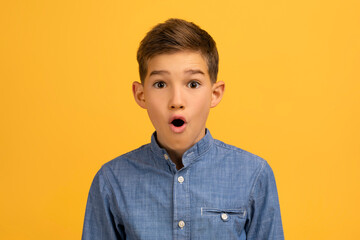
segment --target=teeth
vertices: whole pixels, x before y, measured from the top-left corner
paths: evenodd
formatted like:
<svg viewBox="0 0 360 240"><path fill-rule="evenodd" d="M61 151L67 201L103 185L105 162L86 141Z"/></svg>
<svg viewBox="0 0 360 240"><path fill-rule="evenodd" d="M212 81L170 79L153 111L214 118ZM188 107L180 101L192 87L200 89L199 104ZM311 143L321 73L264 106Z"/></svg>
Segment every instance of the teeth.
<svg viewBox="0 0 360 240"><path fill-rule="evenodd" d="M177 127L181 127L184 123L184 121L180 119L176 119L172 121L172 124Z"/></svg>

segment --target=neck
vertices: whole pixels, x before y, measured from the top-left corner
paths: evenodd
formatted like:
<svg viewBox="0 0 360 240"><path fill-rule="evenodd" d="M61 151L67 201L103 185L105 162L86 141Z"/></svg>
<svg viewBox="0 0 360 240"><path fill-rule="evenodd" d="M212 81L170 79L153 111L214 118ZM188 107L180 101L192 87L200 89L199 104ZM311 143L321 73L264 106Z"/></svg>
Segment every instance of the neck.
<svg viewBox="0 0 360 240"><path fill-rule="evenodd" d="M182 150L181 152L179 151L167 150L167 151L169 155L171 160L175 163L177 170L181 169L184 166L182 162L182 157L184 153Z"/></svg>

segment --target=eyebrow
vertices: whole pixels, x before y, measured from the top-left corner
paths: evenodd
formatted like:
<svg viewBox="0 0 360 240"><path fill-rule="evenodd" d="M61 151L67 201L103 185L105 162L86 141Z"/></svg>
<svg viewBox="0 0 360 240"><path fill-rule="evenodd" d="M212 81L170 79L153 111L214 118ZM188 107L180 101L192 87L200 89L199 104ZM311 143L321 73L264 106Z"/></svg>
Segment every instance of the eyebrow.
<svg viewBox="0 0 360 240"><path fill-rule="evenodd" d="M192 75L196 74L200 74L205 75L205 73L199 69L188 69L190 70L186 70L185 73L188 73Z"/></svg>
<svg viewBox="0 0 360 240"><path fill-rule="evenodd" d="M149 76L156 75L170 75L170 72L165 70L156 70L152 71L149 75ZM202 71L198 69L191 69L184 71L186 74L194 75L195 74L200 74L204 75L206 74Z"/></svg>
<svg viewBox="0 0 360 240"><path fill-rule="evenodd" d="M170 72L163 70L155 70L151 72L149 76L156 75L165 75L163 74L169 75L170 73Z"/></svg>

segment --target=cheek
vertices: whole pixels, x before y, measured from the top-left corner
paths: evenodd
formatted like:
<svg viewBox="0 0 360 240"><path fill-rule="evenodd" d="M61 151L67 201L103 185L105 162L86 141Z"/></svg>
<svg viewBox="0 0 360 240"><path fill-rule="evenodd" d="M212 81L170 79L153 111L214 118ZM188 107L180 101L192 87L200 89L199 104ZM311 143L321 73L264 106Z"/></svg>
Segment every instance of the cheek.
<svg viewBox="0 0 360 240"><path fill-rule="evenodd" d="M149 117L152 119L154 119L158 118L160 114L158 110L158 108L157 108L153 105L148 105L147 109Z"/></svg>
<svg viewBox="0 0 360 240"><path fill-rule="evenodd" d="M153 112L154 110L155 112L160 105L161 103L161 101L160 97L155 94L156 93L150 92L152 93L147 93L145 96L145 103L148 110Z"/></svg>
<svg viewBox="0 0 360 240"><path fill-rule="evenodd" d="M146 107L147 105L147 111L150 119L154 126L157 127L161 121L162 121L164 117L163 118L163 113L162 108L163 110L162 102L160 101L148 101Z"/></svg>
<svg viewBox="0 0 360 240"><path fill-rule="evenodd" d="M206 120L210 110L211 101L208 99L211 99L207 96L200 99L198 99L198 101L196 105L198 118L204 120Z"/></svg>

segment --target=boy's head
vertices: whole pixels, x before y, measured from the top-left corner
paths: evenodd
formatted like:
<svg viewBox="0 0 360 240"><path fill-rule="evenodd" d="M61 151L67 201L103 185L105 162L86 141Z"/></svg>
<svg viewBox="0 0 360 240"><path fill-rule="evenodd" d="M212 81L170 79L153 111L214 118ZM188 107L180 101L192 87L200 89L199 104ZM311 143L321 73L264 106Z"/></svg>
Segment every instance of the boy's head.
<svg viewBox="0 0 360 240"><path fill-rule="evenodd" d="M163 23L158 24L150 31L147 34L140 44L137 54L137 59L139 66L139 70L141 82L143 83L148 71L148 61L152 58L160 54L169 53L174 53L180 51L192 51L199 52L205 59L208 67L208 71L212 83L215 83L217 79L219 58L215 42L207 32L191 22L180 19L176 19L172 18Z"/></svg>
<svg viewBox="0 0 360 240"><path fill-rule="evenodd" d="M225 84L221 81L216 81L218 68L218 55L214 41L209 35L194 24L178 19L172 19L156 26L149 32L141 43L138 54L141 82L133 82L133 94L138 105L147 110L150 119L156 130L158 143L167 150L173 160L174 155L181 156L188 149L201 139L205 134L206 122L210 109L215 106L221 101Z"/></svg>

